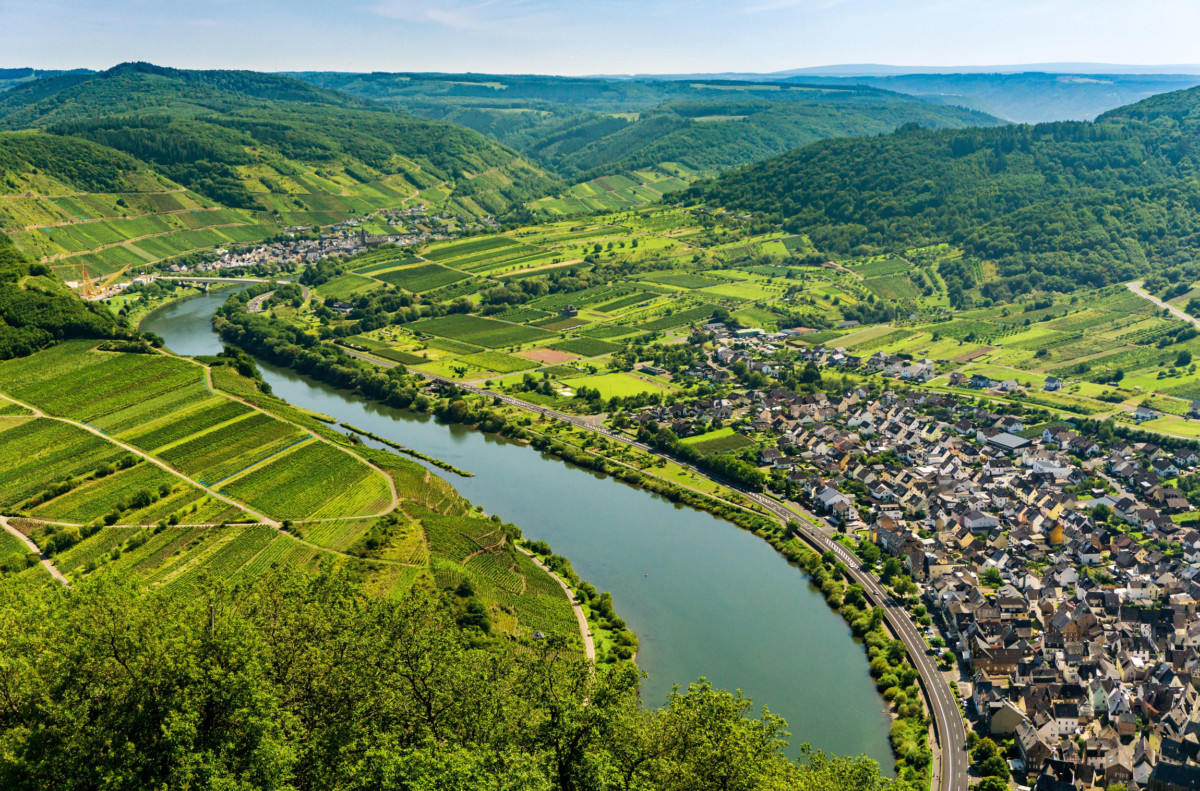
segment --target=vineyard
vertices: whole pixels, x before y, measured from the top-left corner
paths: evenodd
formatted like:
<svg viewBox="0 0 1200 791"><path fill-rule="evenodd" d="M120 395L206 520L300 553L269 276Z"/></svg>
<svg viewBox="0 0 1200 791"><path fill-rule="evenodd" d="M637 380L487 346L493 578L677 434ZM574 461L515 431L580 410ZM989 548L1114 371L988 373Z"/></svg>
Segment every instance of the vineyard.
<svg viewBox="0 0 1200 791"><path fill-rule="evenodd" d="M148 451L159 449L217 426L251 411L249 406L224 398L214 397L201 402L192 410L183 414L165 414L160 418L124 433L120 438L130 444Z"/></svg>
<svg viewBox="0 0 1200 791"><path fill-rule="evenodd" d="M112 464L126 454L100 438L77 427L47 419L35 419L18 423L12 420L0 421L0 506L12 509L38 494L51 484L92 474L104 464Z"/></svg>
<svg viewBox="0 0 1200 791"><path fill-rule="evenodd" d="M173 488L180 482L177 477L153 464L143 462L132 467L84 484L61 496L49 500L32 511L32 516L51 520L78 523L87 523L111 513L122 513L136 506L136 510L146 509L166 496L173 494ZM191 500L200 499L201 491L188 485Z"/></svg>
<svg viewBox="0 0 1200 791"><path fill-rule="evenodd" d="M0 382L7 392L52 414L88 423L111 433L127 430L165 413L207 399L208 391L199 367L175 358L154 354L129 354L94 351L86 341L61 344L37 355L0 362Z"/></svg>
<svg viewBox="0 0 1200 791"><path fill-rule="evenodd" d="M247 503L254 508L281 519L308 519L370 515L385 510L390 502L389 488L381 475L350 454L322 442L313 442L281 455L276 459L253 469L222 487L223 493Z"/></svg>
<svg viewBox="0 0 1200 791"><path fill-rule="evenodd" d="M161 453L162 458L206 485L213 485L305 439L309 436L293 426L262 413L256 412L227 423L223 427L200 434Z"/></svg>

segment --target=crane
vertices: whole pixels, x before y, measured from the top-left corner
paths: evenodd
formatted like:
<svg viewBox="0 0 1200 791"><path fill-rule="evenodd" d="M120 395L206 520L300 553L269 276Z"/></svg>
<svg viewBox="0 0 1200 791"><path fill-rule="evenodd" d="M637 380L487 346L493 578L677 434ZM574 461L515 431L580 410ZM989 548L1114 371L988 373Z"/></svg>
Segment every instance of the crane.
<svg viewBox="0 0 1200 791"><path fill-rule="evenodd" d="M119 278L130 269L131 264L127 264L119 270L102 281L94 280L89 276L86 266L82 268L81 292L83 297L88 300L101 298L105 291Z"/></svg>
<svg viewBox="0 0 1200 791"><path fill-rule="evenodd" d="M96 291L95 285L89 276L86 266L82 267L81 291L82 295L85 299L90 299L95 295Z"/></svg>
<svg viewBox="0 0 1200 791"><path fill-rule="evenodd" d="M119 278L130 269L131 264L126 264L118 271L103 281L97 288L98 291L102 293L107 289Z"/></svg>

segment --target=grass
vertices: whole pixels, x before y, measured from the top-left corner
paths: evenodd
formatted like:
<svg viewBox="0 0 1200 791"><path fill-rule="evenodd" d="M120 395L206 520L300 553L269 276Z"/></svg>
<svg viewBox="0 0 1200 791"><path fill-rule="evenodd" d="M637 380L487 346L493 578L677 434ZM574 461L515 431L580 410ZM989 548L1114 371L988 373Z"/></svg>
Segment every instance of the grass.
<svg viewBox="0 0 1200 791"><path fill-rule="evenodd" d="M654 382L641 378L629 373L611 373L609 374L571 378L562 380L563 384L574 389L585 386L599 391L601 396L607 399L615 397L626 397L646 393L662 393L668 389Z"/></svg>

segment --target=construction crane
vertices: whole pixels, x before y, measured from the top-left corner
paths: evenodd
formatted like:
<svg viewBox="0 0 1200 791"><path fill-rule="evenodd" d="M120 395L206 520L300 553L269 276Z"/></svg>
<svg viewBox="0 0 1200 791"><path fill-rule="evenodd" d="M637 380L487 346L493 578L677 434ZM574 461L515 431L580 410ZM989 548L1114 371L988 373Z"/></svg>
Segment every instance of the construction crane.
<svg viewBox="0 0 1200 791"><path fill-rule="evenodd" d="M82 269L81 292L83 297L90 300L100 298L108 288L130 268L132 264L126 264L125 266L101 282L94 281L89 275L85 266Z"/></svg>
<svg viewBox="0 0 1200 791"><path fill-rule="evenodd" d="M95 295L96 291L95 285L89 276L86 266L82 268L81 290L82 296L86 299L90 299Z"/></svg>
<svg viewBox="0 0 1200 791"><path fill-rule="evenodd" d="M102 284L97 287L97 290L102 293L108 289L113 283L130 269L131 264L127 264L118 271L106 279Z"/></svg>

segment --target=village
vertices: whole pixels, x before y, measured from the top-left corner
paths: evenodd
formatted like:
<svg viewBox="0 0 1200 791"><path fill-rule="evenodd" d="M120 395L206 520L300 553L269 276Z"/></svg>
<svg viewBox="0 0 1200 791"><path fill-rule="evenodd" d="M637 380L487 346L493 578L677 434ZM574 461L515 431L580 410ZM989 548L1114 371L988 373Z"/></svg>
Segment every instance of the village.
<svg viewBox="0 0 1200 791"><path fill-rule="evenodd" d="M934 362L879 355L861 359L817 344L796 349L785 344L809 331L732 330L710 322L708 360L677 372L681 379L719 384L721 396L644 408L632 422L683 437L724 425L756 440L742 451L766 474L769 488L822 516L833 536L879 573L893 557L910 581L894 588L909 607L960 698L972 735L994 740L1014 778L1035 789L1189 788L1200 774L1200 533L1196 507L1200 487L1191 488L1200 459L1196 444L1109 428L1085 432L1065 421L1027 418L1022 407L910 387L934 377ZM781 386L742 388L747 372L781 379L785 367L803 365L875 374L850 391L795 393ZM961 381L961 386L1001 393L1016 384L990 381Z"/></svg>
<svg viewBox="0 0 1200 791"><path fill-rule="evenodd" d="M302 225L285 228L285 235L291 238L246 249L215 249L213 261L191 265L176 262L163 267L164 271L177 275L208 273L225 269L243 269L257 266L278 265L291 267L312 264L334 256L347 257L386 245L401 247L421 245L427 242L456 239L462 230L479 230L496 227L491 217L469 222L449 214L427 215L425 207L418 206L405 209L386 210L362 217L347 219L319 232L318 238L295 238L299 235L313 233L314 229ZM369 234L366 227L369 221L385 224L393 233Z"/></svg>

